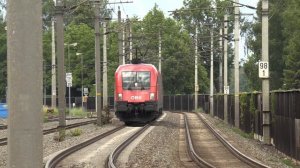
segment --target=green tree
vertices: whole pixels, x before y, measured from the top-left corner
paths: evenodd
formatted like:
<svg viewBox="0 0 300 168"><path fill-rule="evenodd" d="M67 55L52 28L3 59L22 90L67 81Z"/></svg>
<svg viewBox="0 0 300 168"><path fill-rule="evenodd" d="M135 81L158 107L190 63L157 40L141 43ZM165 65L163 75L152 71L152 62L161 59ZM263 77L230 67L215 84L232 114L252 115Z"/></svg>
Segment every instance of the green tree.
<svg viewBox="0 0 300 168"><path fill-rule="evenodd" d="M141 24L138 23L135 28L136 28L135 33L139 36L141 36L141 40L134 44L141 49L141 53L145 54L143 58L148 63L152 63L158 67L158 48L159 40L158 42L159 33L161 33L162 39L162 72L164 88L165 94L192 93L194 86L194 64L193 43L190 36L188 31L183 28L181 22L177 22L170 18L166 18L161 10L159 10L156 4L153 9L145 16ZM206 88L207 84L206 75L200 74L203 72L205 73L204 69L199 64L199 68L200 76L202 92ZM202 76L205 80L201 80Z"/></svg>
<svg viewBox="0 0 300 168"><path fill-rule="evenodd" d="M81 88L81 82L83 82L83 86L89 88L90 90L94 88L93 84L95 83L94 58L94 30L90 28L87 24L83 23L79 24L71 23L66 28L65 39L65 43L68 44L77 43L77 46L69 48L69 53L66 45L65 48L65 65L68 65L69 60L71 67L70 72L72 72L73 80L73 87L77 88ZM81 73L83 73L83 79L81 79ZM81 58L83 63L81 65ZM67 58L70 57L70 60ZM68 57L68 53L70 54ZM80 53L82 54L75 54Z"/></svg>
<svg viewBox="0 0 300 168"><path fill-rule="evenodd" d="M270 73L270 89L278 89L282 87L283 83L283 70L285 66L284 63L284 50L286 43L287 36L284 35L283 32L285 26L284 21L287 19L282 15L286 9L286 4L289 2L285 1L270 0L269 3L270 9L269 14L270 12L269 19L269 51ZM242 30L248 37L246 41L250 50L254 52L250 56L249 54L248 59L245 63L245 71L247 75L251 82L251 88L257 90L261 90L261 83L258 77L258 70L257 63L261 58L261 37L262 33L261 28L262 27L261 22L261 1L258 2L257 9L257 16L255 24L247 24Z"/></svg>
<svg viewBox="0 0 300 168"><path fill-rule="evenodd" d="M286 44L284 49L285 53L285 64L286 66L284 70L284 78L285 88L292 89L299 89L300 87L300 31L299 33L300 25L300 18L298 17L300 14L299 7L300 9L300 2L296 0L288 0L287 7L283 14L283 18L284 18L283 22L284 28L284 34L286 38Z"/></svg>

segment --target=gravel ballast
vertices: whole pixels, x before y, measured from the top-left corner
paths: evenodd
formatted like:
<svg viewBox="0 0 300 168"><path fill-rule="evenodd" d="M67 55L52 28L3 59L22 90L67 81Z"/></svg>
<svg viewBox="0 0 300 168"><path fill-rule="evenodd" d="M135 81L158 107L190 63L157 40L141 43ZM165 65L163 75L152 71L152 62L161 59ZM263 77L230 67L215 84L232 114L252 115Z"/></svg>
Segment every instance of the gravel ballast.
<svg viewBox="0 0 300 168"><path fill-rule="evenodd" d="M155 167L168 167L173 168L180 167L180 161L178 148L179 146L179 136L180 118L179 114L167 112L167 116L163 120L156 123L155 124L156 127L146 136L132 152L129 157L129 160L126 166L131 168L140 167L146 168Z"/></svg>

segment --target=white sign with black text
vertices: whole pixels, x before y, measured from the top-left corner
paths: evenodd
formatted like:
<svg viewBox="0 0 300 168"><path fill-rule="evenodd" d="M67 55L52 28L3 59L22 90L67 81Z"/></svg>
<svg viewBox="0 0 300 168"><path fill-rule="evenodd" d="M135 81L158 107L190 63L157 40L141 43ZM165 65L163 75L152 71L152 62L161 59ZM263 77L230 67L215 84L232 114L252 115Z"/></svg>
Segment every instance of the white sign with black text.
<svg viewBox="0 0 300 168"><path fill-rule="evenodd" d="M67 87L72 87L72 73L66 73L66 77Z"/></svg>
<svg viewBox="0 0 300 168"><path fill-rule="evenodd" d="M229 86L224 86L224 93L225 95L229 95Z"/></svg>
<svg viewBox="0 0 300 168"><path fill-rule="evenodd" d="M259 69L259 78L269 78L269 63L265 61L261 61L258 63Z"/></svg>

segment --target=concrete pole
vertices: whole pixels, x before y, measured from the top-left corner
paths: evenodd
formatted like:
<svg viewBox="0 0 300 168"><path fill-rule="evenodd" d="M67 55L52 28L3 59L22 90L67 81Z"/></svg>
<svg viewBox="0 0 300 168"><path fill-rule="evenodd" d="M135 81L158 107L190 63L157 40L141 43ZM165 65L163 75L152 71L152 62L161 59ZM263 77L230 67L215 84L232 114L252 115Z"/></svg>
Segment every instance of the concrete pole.
<svg viewBox="0 0 300 168"><path fill-rule="evenodd" d="M46 81L45 80L47 79L43 78L43 106L46 106ZM43 60L43 73L47 74L46 73L46 62L47 61Z"/></svg>
<svg viewBox="0 0 300 168"><path fill-rule="evenodd" d="M99 26L100 28L99 21L100 21L99 2L95 2L95 24L94 28L95 34L95 71L96 89L96 105L97 121L97 125L100 126L102 125L101 118L102 109L101 108L101 75L100 60L101 62L100 55L100 32Z"/></svg>
<svg viewBox="0 0 300 168"><path fill-rule="evenodd" d="M131 59L128 57L130 57L129 50L130 46L130 42L129 35L130 37L129 19L127 14L127 17L125 25L125 58Z"/></svg>
<svg viewBox="0 0 300 168"><path fill-rule="evenodd" d="M107 106L108 102L107 103L108 99L107 82L107 43L106 39L107 39L106 35L107 27L106 29L107 25L107 22L104 21L103 24L103 35L104 33L103 38L103 107Z"/></svg>
<svg viewBox="0 0 300 168"><path fill-rule="evenodd" d="M83 94L84 96L83 91L83 54L81 53L76 53L76 56L80 56L81 62L81 107L83 111Z"/></svg>
<svg viewBox="0 0 300 168"><path fill-rule="evenodd" d="M159 72L161 72L161 43L162 45L161 38L161 31L159 31L159 39L158 37L159 41L159 51L158 55L159 61L158 65L159 69Z"/></svg>
<svg viewBox="0 0 300 168"><path fill-rule="evenodd" d="M234 86L235 90L234 96L235 98L235 127L239 128L240 119L239 116L240 116L239 113L239 31L240 27L239 18L240 13L239 12L239 8L237 4L235 4L235 23L234 30L235 48L235 58L234 63L235 87ZM236 3L239 3L239 0L235 0Z"/></svg>
<svg viewBox="0 0 300 168"><path fill-rule="evenodd" d="M122 63L124 66L125 62L125 48L126 50L125 45L125 24L122 29Z"/></svg>
<svg viewBox="0 0 300 168"><path fill-rule="evenodd" d="M130 45L129 43L130 51L129 50L130 54L130 63L131 63L133 56L133 50L132 52L133 48L133 47L132 43L133 45L132 38L132 26L130 22L129 23L129 30L130 34L129 37L129 41Z"/></svg>
<svg viewBox="0 0 300 168"><path fill-rule="evenodd" d="M269 89L269 78L264 78L263 77L262 82L263 110L263 140L265 144L270 144L270 113L269 94L270 94ZM262 61L270 62L269 61L269 43L268 36L269 38L269 33L268 29L269 29L268 17L268 13L269 7L268 0L262 0Z"/></svg>
<svg viewBox="0 0 300 168"><path fill-rule="evenodd" d="M220 42L219 40L220 49L219 64L219 93L223 93L223 65L222 67L223 59L223 50L222 52L223 48L223 29L221 26L220 31L220 40L219 38Z"/></svg>
<svg viewBox="0 0 300 168"><path fill-rule="evenodd" d="M195 96L194 94L195 98L194 98L195 100L195 112L197 112L198 106L198 93L199 89L198 82L198 44L197 46L198 42L198 28L196 23L195 26L196 27L195 30L195 84L194 89L195 87L195 94L194 92Z"/></svg>
<svg viewBox="0 0 300 168"><path fill-rule="evenodd" d="M120 6L118 8L118 23L119 27L118 32L118 43L119 59L119 65L122 65L123 63L123 56L122 52L123 54L122 41L122 33L121 29L122 30L121 15Z"/></svg>
<svg viewBox="0 0 300 168"><path fill-rule="evenodd" d="M83 92L83 68L84 70L83 65L83 55L81 52L80 56L81 54L81 105L82 111L84 111L83 100L84 93Z"/></svg>
<svg viewBox="0 0 300 168"><path fill-rule="evenodd" d="M51 106L53 109L56 108L56 63L55 46L55 22L53 17L52 20L52 81L51 85L52 89Z"/></svg>
<svg viewBox="0 0 300 168"><path fill-rule="evenodd" d="M9 123L8 132L8 163L7 167L13 168L24 167L29 168L42 167L43 158L42 127L43 74L42 29L42 2L39 0L34 0L28 1L24 0L20 1L9 0L8 2L7 19L7 52L8 90Z"/></svg>
<svg viewBox="0 0 300 168"><path fill-rule="evenodd" d="M71 113L71 88L72 87L68 86L68 96L69 94L68 98L69 102L68 100L69 110L69 116ZM72 73L71 72L70 63L70 44L68 44L68 72Z"/></svg>
<svg viewBox="0 0 300 168"><path fill-rule="evenodd" d="M228 87L228 75L227 70L228 66L227 62L228 48L228 42L227 38L228 38L227 34L228 28L228 16L226 13L224 16L224 38L225 36L224 41L224 88L227 87ZM224 94L224 119L225 123L228 123L228 95L226 94Z"/></svg>
<svg viewBox="0 0 300 168"><path fill-rule="evenodd" d="M213 102L214 104L213 99L213 88L214 90L213 79L214 79L213 76L213 68L214 70L213 63L213 27L211 27L210 36L211 34L211 49L210 47L211 52L210 65L210 115L214 116L213 115L214 109Z"/></svg>
<svg viewBox="0 0 300 168"><path fill-rule="evenodd" d="M58 82L58 101L59 121L59 126L60 130L59 131L59 135L62 139L60 140L63 140L65 135L65 128L66 124L65 120L66 116L65 117L66 105L66 101L65 97L66 91L65 71L64 50L64 36L63 15L63 7L64 9L63 1L57 1L56 6L56 28L57 34L56 32L57 48L57 56Z"/></svg>

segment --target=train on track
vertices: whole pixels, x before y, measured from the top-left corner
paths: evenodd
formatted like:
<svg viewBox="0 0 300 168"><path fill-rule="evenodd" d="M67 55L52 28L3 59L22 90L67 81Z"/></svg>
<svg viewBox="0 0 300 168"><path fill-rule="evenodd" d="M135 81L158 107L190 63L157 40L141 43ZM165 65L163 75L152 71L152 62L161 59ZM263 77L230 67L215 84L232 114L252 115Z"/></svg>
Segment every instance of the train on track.
<svg viewBox="0 0 300 168"><path fill-rule="evenodd" d="M125 122L125 124L138 123L146 123L153 120L158 117L162 113L163 103L163 91L162 78L160 73L153 64L145 64L138 62L135 63L131 64L120 65L117 69L115 73L115 109L116 115L120 120Z"/></svg>

